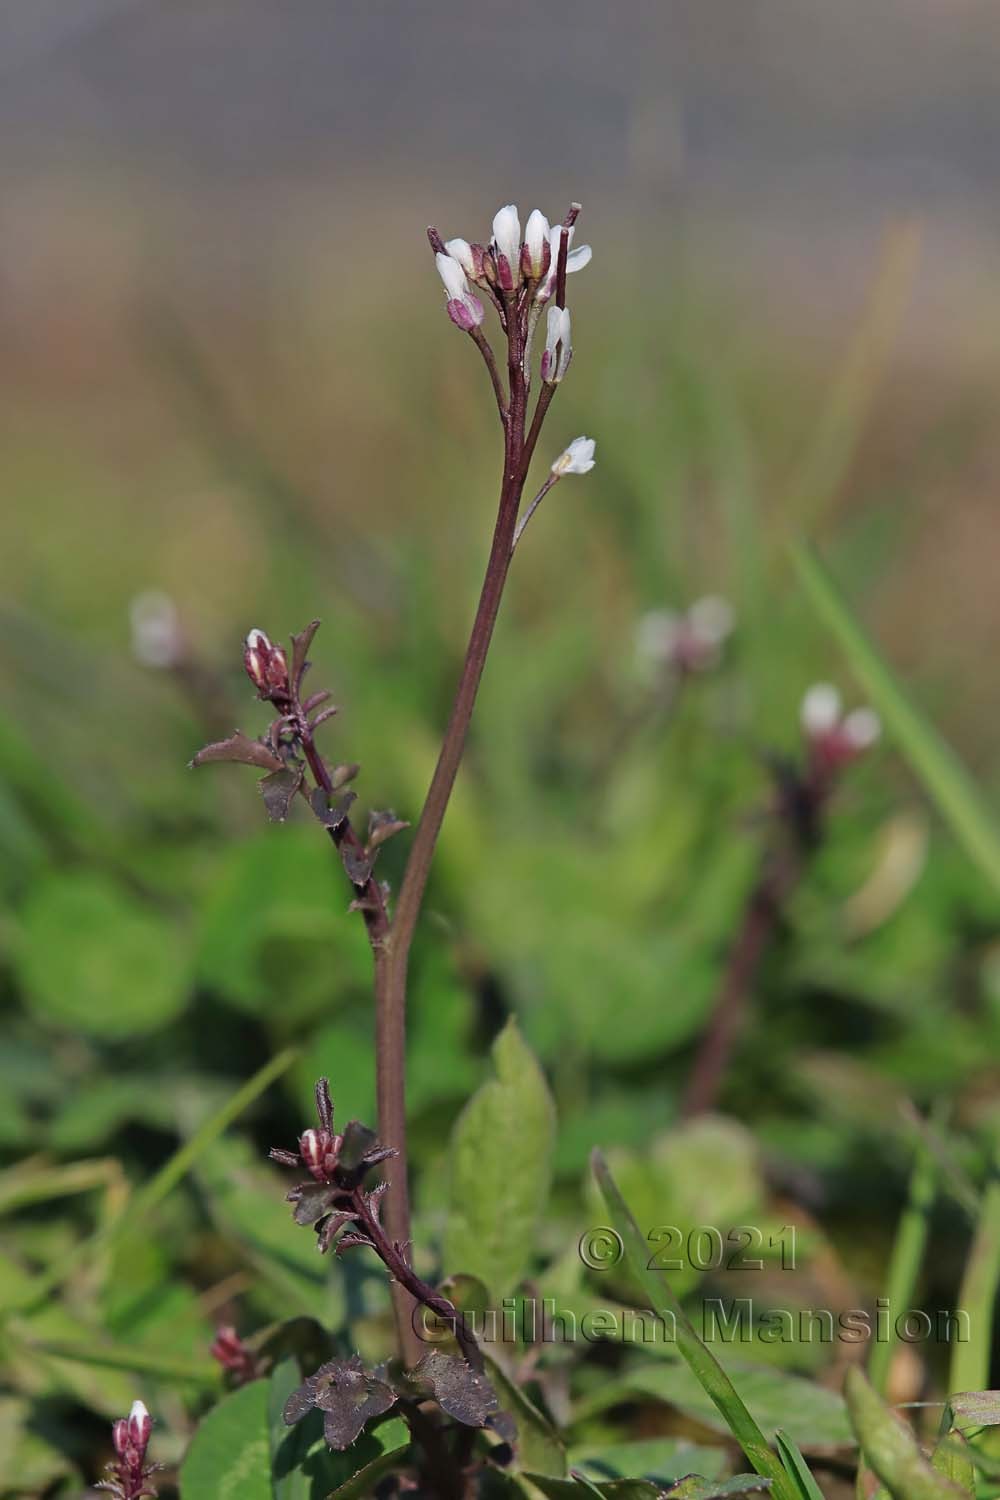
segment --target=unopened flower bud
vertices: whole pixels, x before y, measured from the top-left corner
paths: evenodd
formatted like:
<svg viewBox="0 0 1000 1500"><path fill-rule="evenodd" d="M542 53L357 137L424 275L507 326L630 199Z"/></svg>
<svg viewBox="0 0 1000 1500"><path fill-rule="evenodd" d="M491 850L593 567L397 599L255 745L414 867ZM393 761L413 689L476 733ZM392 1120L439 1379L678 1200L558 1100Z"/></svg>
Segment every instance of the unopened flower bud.
<svg viewBox="0 0 1000 1500"><path fill-rule="evenodd" d="M493 219L493 249L496 261L498 284L503 291L513 291L520 281L521 230L516 205L507 205L499 210Z"/></svg>
<svg viewBox="0 0 1000 1500"><path fill-rule="evenodd" d="M120 1456L124 1456L129 1444L129 1426L128 1419L123 1418L115 1421L112 1427L112 1439L115 1452Z"/></svg>
<svg viewBox="0 0 1000 1500"><path fill-rule="evenodd" d="M465 271L460 261L449 253L438 252L435 257L436 265L446 291L448 315L456 325L467 332L482 323L484 315L483 305L470 291Z"/></svg>
<svg viewBox="0 0 1000 1500"><path fill-rule="evenodd" d="M521 254L521 264L522 272L526 279L539 280L545 276L551 263L550 229L548 219L537 209L532 211L525 226L525 236Z"/></svg>
<svg viewBox="0 0 1000 1500"><path fill-rule="evenodd" d="M825 774L838 770L858 757L873 746L880 736L881 726L877 713L867 707L856 708L844 717L839 693L832 685L821 683L810 688L804 697L800 713L802 726L815 764Z"/></svg>
<svg viewBox="0 0 1000 1500"><path fill-rule="evenodd" d="M458 263L467 276L475 278L475 263L471 244L463 238L456 237L445 242L444 248L448 255Z"/></svg>
<svg viewBox="0 0 1000 1500"><path fill-rule="evenodd" d="M283 648L274 645L263 631L254 628L246 638L244 652L244 665L248 675L262 698L274 698L287 697L290 692L287 661Z"/></svg>
<svg viewBox="0 0 1000 1500"><path fill-rule="evenodd" d="M299 1142L299 1152L303 1162L310 1173L317 1181L326 1182L337 1166L342 1142L342 1136L332 1134L324 1129L309 1129L301 1135Z"/></svg>
<svg viewBox="0 0 1000 1500"><path fill-rule="evenodd" d="M131 1407L128 1423L128 1438L140 1455L144 1455L152 1431L152 1419L144 1403L140 1400L136 1400Z"/></svg>
<svg viewBox="0 0 1000 1500"><path fill-rule="evenodd" d="M574 439L560 456L551 465L551 474L561 477L568 474L587 474L595 465L594 455L596 445L594 440L581 436Z"/></svg>
<svg viewBox="0 0 1000 1500"><path fill-rule="evenodd" d="M545 347L542 355L540 371L542 380L550 384L558 384L566 373L572 356L570 315L568 309L553 305L548 308Z"/></svg>

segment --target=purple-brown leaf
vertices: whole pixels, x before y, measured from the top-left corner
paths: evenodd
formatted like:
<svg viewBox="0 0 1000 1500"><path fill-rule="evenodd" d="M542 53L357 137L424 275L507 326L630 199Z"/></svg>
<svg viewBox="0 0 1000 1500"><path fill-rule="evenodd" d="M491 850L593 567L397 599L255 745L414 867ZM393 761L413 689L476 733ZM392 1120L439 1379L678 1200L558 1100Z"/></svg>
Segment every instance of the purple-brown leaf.
<svg viewBox="0 0 1000 1500"><path fill-rule="evenodd" d="M213 762L232 762L255 766L268 772L279 772L285 769L283 761L266 744L250 738L237 729L228 739L206 745L193 758L189 765L194 767Z"/></svg>
<svg viewBox="0 0 1000 1500"><path fill-rule="evenodd" d="M287 819L292 802L303 780L303 769L299 766L285 766L281 770L275 771L265 777L258 783L270 821L283 822Z"/></svg>

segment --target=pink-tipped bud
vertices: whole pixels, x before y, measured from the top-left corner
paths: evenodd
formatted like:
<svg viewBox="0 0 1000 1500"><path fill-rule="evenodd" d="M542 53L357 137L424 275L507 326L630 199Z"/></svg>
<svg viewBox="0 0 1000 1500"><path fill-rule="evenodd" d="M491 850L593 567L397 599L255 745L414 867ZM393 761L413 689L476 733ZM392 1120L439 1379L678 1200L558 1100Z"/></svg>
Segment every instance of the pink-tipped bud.
<svg viewBox="0 0 1000 1500"><path fill-rule="evenodd" d="M132 1405L127 1423L129 1440L140 1456L144 1455L152 1430L152 1419L142 1400L136 1400Z"/></svg>
<svg viewBox="0 0 1000 1500"><path fill-rule="evenodd" d="M498 285L503 291L510 292L519 284L521 272L521 232L517 210L514 205L507 205L498 211L493 220L493 247L496 263Z"/></svg>
<svg viewBox="0 0 1000 1500"><path fill-rule="evenodd" d="M482 303L470 293L466 293L463 297L447 300L446 308L451 321L463 331L471 332L473 328L479 326L484 321L484 309Z"/></svg>
<svg viewBox="0 0 1000 1500"><path fill-rule="evenodd" d="M299 1141L299 1152L303 1162L310 1173L317 1181L324 1182L329 1180L337 1166L343 1139L341 1135L333 1135L326 1130L309 1129L302 1134Z"/></svg>
<svg viewBox="0 0 1000 1500"><path fill-rule="evenodd" d="M244 649L244 666L251 681L257 689L259 696L266 699L282 698L290 696L290 688L287 661L284 650L279 646L274 645L263 631L254 628L246 638Z"/></svg>

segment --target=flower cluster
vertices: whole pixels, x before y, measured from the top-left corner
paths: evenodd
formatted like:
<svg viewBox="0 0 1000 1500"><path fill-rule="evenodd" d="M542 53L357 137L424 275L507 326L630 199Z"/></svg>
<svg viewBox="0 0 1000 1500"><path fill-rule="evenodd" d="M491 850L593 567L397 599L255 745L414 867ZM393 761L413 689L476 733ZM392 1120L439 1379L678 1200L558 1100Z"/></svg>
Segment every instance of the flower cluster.
<svg viewBox="0 0 1000 1500"><path fill-rule="evenodd" d="M571 249L577 204L565 223L553 227L538 208L529 215L523 235L516 205L504 205L494 217L492 237L487 245L457 237L444 242L431 230L437 267L445 287L448 314L456 325L469 333L484 321L484 303L472 292L472 285L481 290L501 309L516 296L533 319L559 288L560 266L562 276L582 269L592 259L589 245ZM541 377L555 382L564 376L571 354L569 312L559 299L550 309Z"/></svg>
<svg viewBox="0 0 1000 1500"><path fill-rule="evenodd" d="M877 714L870 707L859 707L845 714L839 692L831 683L818 683L810 687L803 698L800 710L800 721L814 769L822 776L830 776L874 746L880 736L881 726Z"/></svg>
<svg viewBox="0 0 1000 1500"><path fill-rule="evenodd" d="M146 1463L146 1453L152 1430L152 1419L143 1402L137 1399L132 1405L129 1416L115 1421L112 1428L112 1441L117 1458L106 1467L112 1478L98 1483L96 1488L108 1491L118 1500L140 1500L144 1497L155 1497L157 1492L149 1485L150 1477L161 1465Z"/></svg>

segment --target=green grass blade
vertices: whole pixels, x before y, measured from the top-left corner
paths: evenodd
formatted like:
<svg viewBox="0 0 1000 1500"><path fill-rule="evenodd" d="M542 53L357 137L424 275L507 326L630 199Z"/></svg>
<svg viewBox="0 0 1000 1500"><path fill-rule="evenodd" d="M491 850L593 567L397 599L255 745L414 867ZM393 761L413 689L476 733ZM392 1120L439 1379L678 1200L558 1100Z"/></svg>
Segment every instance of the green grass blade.
<svg viewBox="0 0 1000 1500"><path fill-rule="evenodd" d="M596 1150L592 1157L592 1168L613 1224L623 1241L629 1264L654 1312L662 1315L665 1308L669 1315L667 1321L675 1324L678 1349L717 1408L756 1472L773 1481L773 1494L780 1500L800 1500L797 1487L774 1454L729 1377L696 1332L664 1276L649 1269L649 1248L618 1189L602 1154Z"/></svg>
<svg viewBox="0 0 1000 1500"><path fill-rule="evenodd" d="M823 1493L811 1472L800 1450L793 1440L783 1431L779 1429L775 1431L775 1442L782 1461L787 1472L794 1482L802 1500L825 1500Z"/></svg>
<svg viewBox="0 0 1000 1500"><path fill-rule="evenodd" d="M994 1155L991 1177L984 1194L980 1218L968 1257L957 1303L958 1310L967 1314L969 1322L969 1337L967 1341L956 1341L953 1347L948 1389L950 1393L985 1390L989 1384L993 1324L998 1286L1000 1282L1000 1147Z"/></svg>
<svg viewBox="0 0 1000 1500"><path fill-rule="evenodd" d="M18 1311L23 1313L35 1307L63 1284L82 1260L109 1249L123 1237L138 1217L146 1216L167 1197L189 1171L197 1160L274 1081L289 1069L298 1056L298 1048L285 1048L256 1073L185 1141L150 1181L129 1200L121 1214L88 1237L71 1254L37 1278L30 1301L19 1303Z"/></svg>
<svg viewBox="0 0 1000 1500"><path fill-rule="evenodd" d="M849 609L817 555L803 542L790 543L793 565L806 596L843 649L850 666L884 720L885 724L962 846L996 888L1000 891L1000 835L993 815L975 783L952 750L912 703Z"/></svg>
<svg viewBox="0 0 1000 1500"><path fill-rule="evenodd" d="M221 1373L219 1366L210 1361L195 1361L158 1354L154 1351L97 1342L84 1344L66 1340L38 1340L26 1338L23 1347L30 1352L95 1367L112 1369L174 1381L195 1383L201 1386L217 1386Z"/></svg>
<svg viewBox="0 0 1000 1500"><path fill-rule="evenodd" d="M890 1307L910 1308L913 1304L913 1294L926 1246L930 1213L936 1196L937 1164L926 1142L921 1140L918 1144L909 1186L907 1203L900 1218L889 1266L887 1292ZM878 1395L885 1397L892 1355L896 1340L892 1337L874 1343L869 1365L869 1378Z"/></svg>

